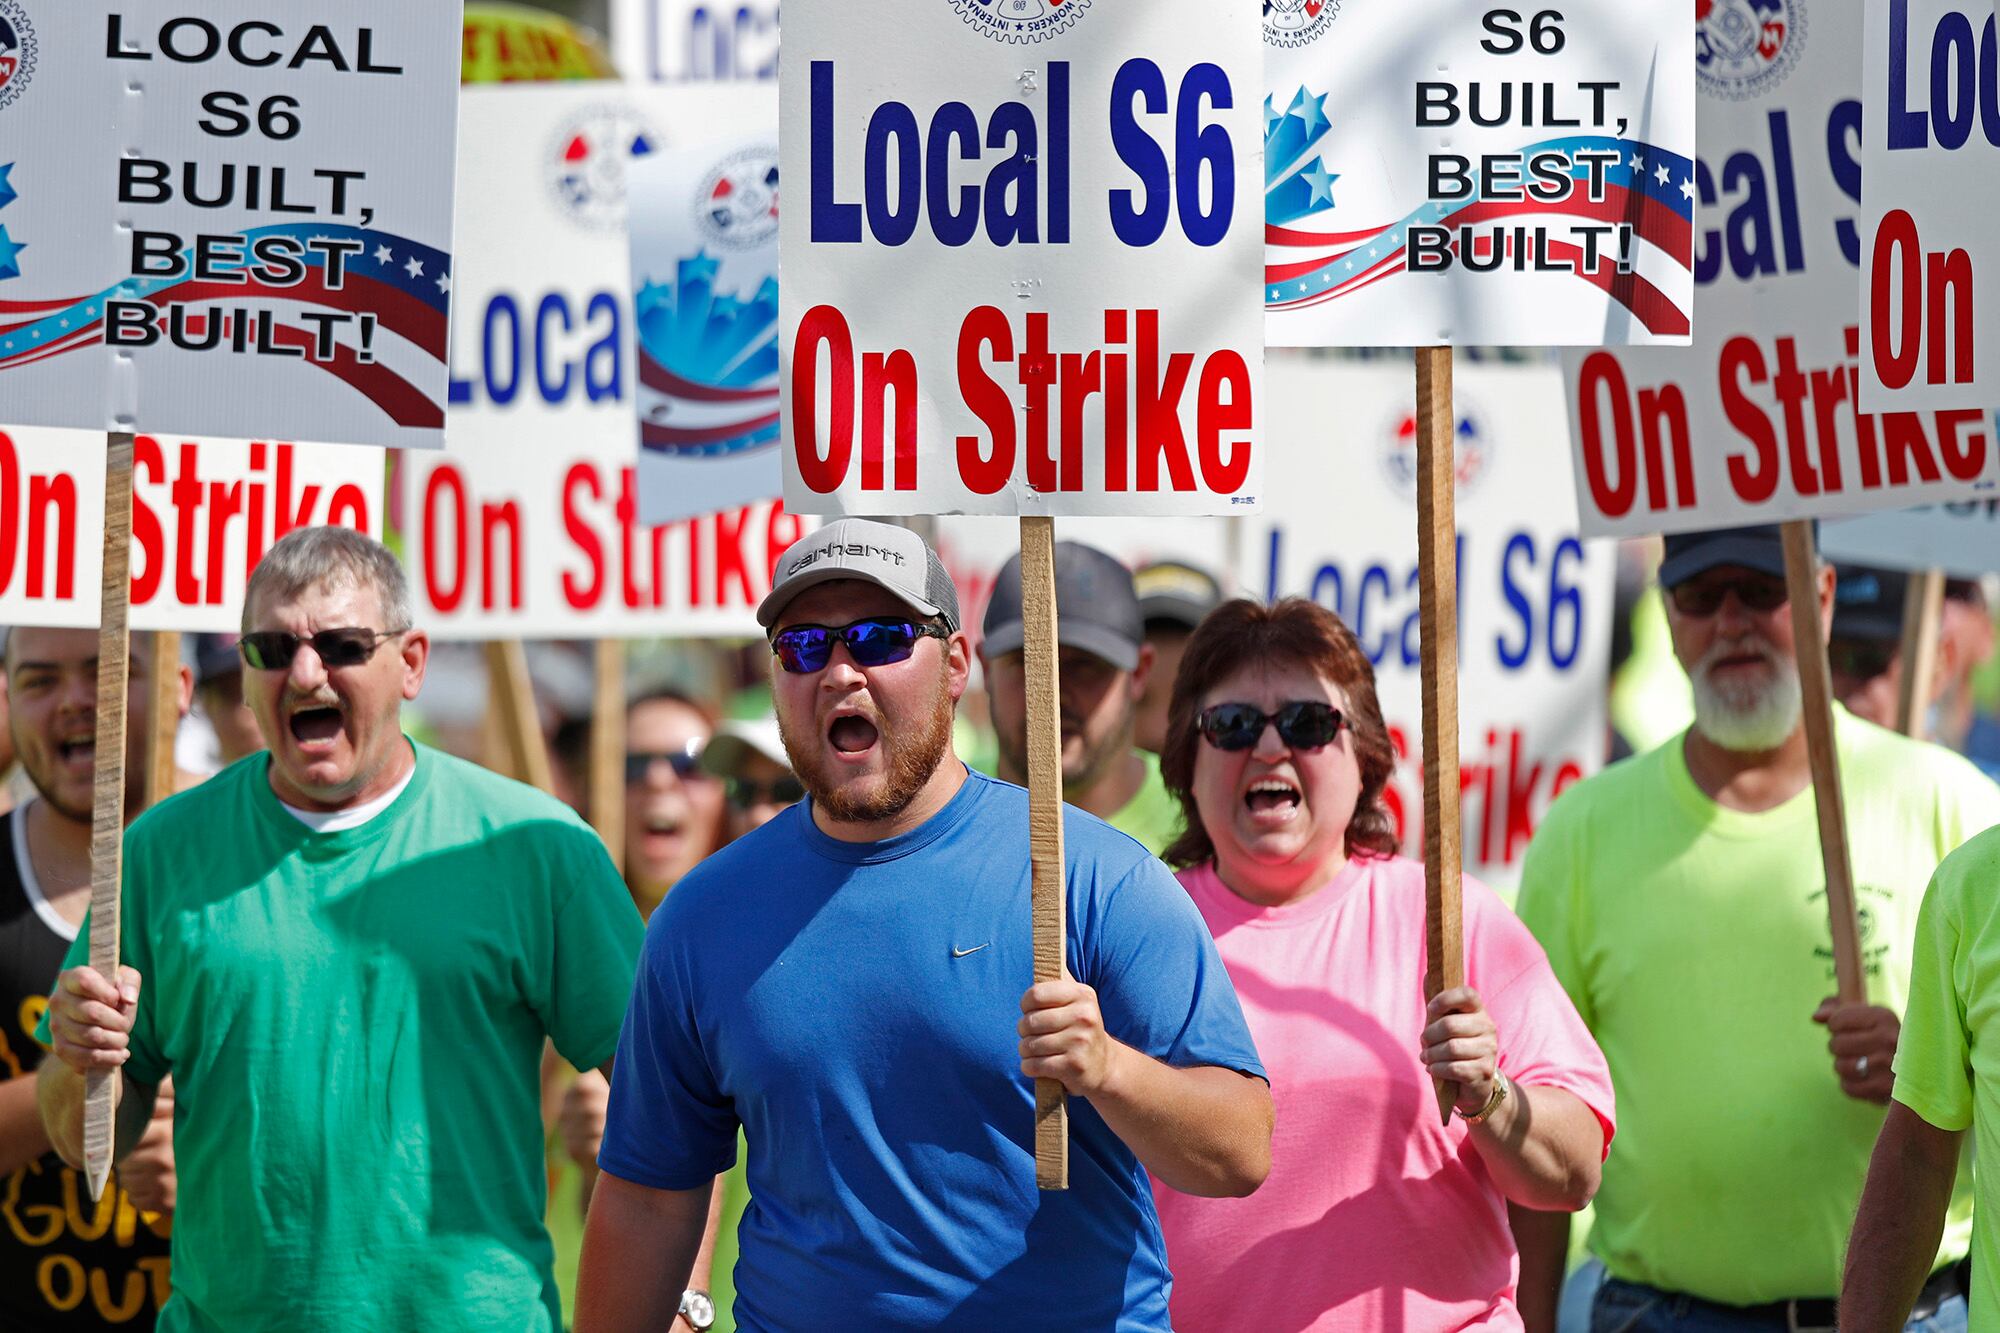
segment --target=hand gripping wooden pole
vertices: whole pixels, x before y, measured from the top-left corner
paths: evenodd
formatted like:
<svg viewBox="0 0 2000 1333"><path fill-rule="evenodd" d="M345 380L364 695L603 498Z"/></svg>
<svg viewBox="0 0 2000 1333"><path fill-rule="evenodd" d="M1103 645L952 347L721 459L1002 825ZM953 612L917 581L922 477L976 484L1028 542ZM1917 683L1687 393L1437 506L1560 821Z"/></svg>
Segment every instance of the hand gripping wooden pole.
<svg viewBox="0 0 2000 1333"><path fill-rule="evenodd" d="M174 631L159 631L152 635L152 673L149 679L149 731L146 748L145 795L149 807L174 794L179 776L175 753L180 717L180 687L181 635Z"/></svg>
<svg viewBox="0 0 2000 1333"><path fill-rule="evenodd" d="M511 639L491 641L484 645L489 673L489 708L499 727L512 775L545 793L553 793L554 785L550 762L533 693L523 642Z"/></svg>
<svg viewBox="0 0 2000 1333"><path fill-rule="evenodd" d="M592 714L590 726L587 794L590 822L603 841L615 865L622 874L624 846L624 767L626 755L625 646L622 640L599 639L595 649Z"/></svg>
<svg viewBox="0 0 2000 1333"><path fill-rule="evenodd" d="M1844 1003L1866 1003L1867 996L1862 961L1833 720L1829 669L1820 617L1815 551L1810 520L1786 522L1782 530L1786 576L1796 655L1801 684L1803 715L1817 813L1838 997Z"/></svg>
<svg viewBox="0 0 2000 1333"><path fill-rule="evenodd" d="M1457 701L1457 548L1454 501L1456 428L1452 384L1453 354L1451 347L1416 348L1422 726L1427 944L1426 999L1463 984L1460 818L1459 733ZM1438 1111L1447 1127L1460 1090L1456 1083L1437 1080Z"/></svg>
<svg viewBox="0 0 2000 1333"><path fill-rule="evenodd" d="M119 975L121 860L124 818L125 768L129 658L128 621L130 592L129 555L133 434L113 433L108 436L94 750L90 914L90 966L115 986ZM91 1199L100 1199L112 1169L122 1071L112 1070L87 1074L83 1134L86 1176Z"/></svg>
<svg viewBox="0 0 2000 1333"><path fill-rule="evenodd" d="M1935 669L1945 581L1942 569L1908 573L1900 649L1901 668L1895 729L1905 735L1922 738L1925 730L1925 717L1930 704L1930 689Z"/></svg>
<svg viewBox="0 0 2000 1333"><path fill-rule="evenodd" d="M1020 529L1032 893L1034 981L1059 980L1065 976L1066 882L1062 821L1061 737L1052 518L1023 515ZM1066 1091L1058 1079L1036 1080L1036 1174L1038 1187L1045 1190L1068 1189Z"/></svg>

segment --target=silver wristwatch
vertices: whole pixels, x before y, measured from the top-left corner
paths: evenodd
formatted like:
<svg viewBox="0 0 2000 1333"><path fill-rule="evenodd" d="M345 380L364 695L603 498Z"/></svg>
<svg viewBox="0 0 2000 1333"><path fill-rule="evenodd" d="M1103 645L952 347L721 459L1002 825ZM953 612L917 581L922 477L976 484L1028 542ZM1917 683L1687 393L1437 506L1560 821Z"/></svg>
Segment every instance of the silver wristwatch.
<svg viewBox="0 0 2000 1333"><path fill-rule="evenodd" d="M708 1292L695 1289L688 1289L683 1293L678 1312L697 1333L705 1333L714 1326L716 1312L714 1304Z"/></svg>

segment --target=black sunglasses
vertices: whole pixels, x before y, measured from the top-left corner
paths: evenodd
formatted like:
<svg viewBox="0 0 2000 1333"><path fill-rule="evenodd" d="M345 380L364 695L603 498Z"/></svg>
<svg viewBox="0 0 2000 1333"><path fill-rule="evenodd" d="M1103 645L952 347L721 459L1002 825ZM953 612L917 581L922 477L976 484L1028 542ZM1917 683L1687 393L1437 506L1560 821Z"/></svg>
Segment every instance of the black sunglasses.
<svg viewBox="0 0 2000 1333"><path fill-rule="evenodd" d="M1226 751L1241 751L1255 748L1268 724L1275 723L1282 742L1295 750L1313 750L1333 742L1345 720L1340 710L1322 701L1293 701L1283 705L1272 715L1249 703L1223 703L1210 706L1198 715L1197 726L1201 735L1215 748Z"/></svg>
<svg viewBox="0 0 2000 1333"><path fill-rule="evenodd" d="M740 811L761 804L788 805L798 803L805 795L804 785L795 777L783 775L764 784L743 778L732 778L727 781L726 798L731 806Z"/></svg>
<svg viewBox="0 0 2000 1333"><path fill-rule="evenodd" d="M655 763L666 763L678 779L685 780L699 776L708 776L700 767L702 748L701 743L692 743L681 751L650 751L628 752L625 761L625 781L628 786L638 786L646 781Z"/></svg>
<svg viewBox="0 0 2000 1333"><path fill-rule="evenodd" d="M383 641L404 633L406 629L379 631L358 627L343 627L323 630L309 636L299 636L283 631L258 631L245 634L237 642L246 665L257 670L278 670L288 668L301 646L309 643L324 665L331 669L357 666L367 661Z"/></svg>
<svg viewBox="0 0 2000 1333"><path fill-rule="evenodd" d="M919 639L927 636L948 639L950 634L938 624L894 617L877 617L858 620L841 627L796 625L774 633L770 644L784 670L790 673L809 674L824 670L830 661L835 643L844 642L855 663L864 669L903 662L911 656Z"/></svg>
<svg viewBox="0 0 2000 1333"><path fill-rule="evenodd" d="M1789 589L1784 581L1770 578L1749 578L1745 579L1681 583L1669 593L1680 614L1695 617L1708 617L1718 611L1726 594L1733 591L1742 607L1753 613L1766 614L1786 605L1789 599Z"/></svg>

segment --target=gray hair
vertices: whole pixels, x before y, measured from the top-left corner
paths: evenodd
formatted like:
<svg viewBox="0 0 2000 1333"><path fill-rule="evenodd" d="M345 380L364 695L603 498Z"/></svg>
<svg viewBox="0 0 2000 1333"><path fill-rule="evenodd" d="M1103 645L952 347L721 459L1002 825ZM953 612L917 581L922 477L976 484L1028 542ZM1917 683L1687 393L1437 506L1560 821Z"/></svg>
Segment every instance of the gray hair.
<svg viewBox="0 0 2000 1333"><path fill-rule="evenodd" d="M403 567L386 546L363 533L338 525L318 525L295 529L268 550L249 578L242 614L242 631L252 631L252 611L261 597L274 602L289 602L310 591L334 584L374 589L387 623L377 628L396 632L410 628L413 622L408 583Z"/></svg>

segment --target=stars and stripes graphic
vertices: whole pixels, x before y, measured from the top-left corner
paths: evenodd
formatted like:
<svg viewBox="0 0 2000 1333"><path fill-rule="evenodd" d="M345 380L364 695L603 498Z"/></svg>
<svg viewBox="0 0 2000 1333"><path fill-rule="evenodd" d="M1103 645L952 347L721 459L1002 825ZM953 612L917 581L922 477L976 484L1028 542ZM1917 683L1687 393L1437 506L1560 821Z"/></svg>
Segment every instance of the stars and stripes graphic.
<svg viewBox="0 0 2000 1333"><path fill-rule="evenodd" d="M779 434L778 284L768 276L748 298L715 291L720 261L701 250L678 261L672 283L645 282L636 294L642 447L684 458L721 457L775 444Z"/></svg>
<svg viewBox="0 0 2000 1333"><path fill-rule="evenodd" d="M1692 272L1692 220L1697 191L1692 160L1634 137L1579 135L1535 141L1519 150L1520 159L1553 165L1573 183L1564 199L1542 199L1516 182L1508 192L1520 198L1481 200L1477 173L1465 199L1425 202L1394 221L1339 228L1339 175L1326 160L1326 97L1301 87L1284 112L1266 99L1266 309L1272 311L1300 309L1333 301L1409 272L1414 248L1470 269L1552 266L1596 286L1656 336L1683 336L1691 330L1692 283L1678 276Z"/></svg>
<svg viewBox="0 0 2000 1333"><path fill-rule="evenodd" d="M129 277L92 295L53 300L0 301L0 373L105 343L106 302L147 302L159 309L162 324L171 319L178 344L224 356L253 346L298 349L302 363L331 374L368 399L399 427L438 428L443 426L451 261L448 253L392 233L344 225L282 224L246 230L246 255L262 237L284 237L302 243L344 243L361 248L347 257L337 283L330 283L324 254L308 248L297 260L307 270L302 281L290 286L273 285L248 268L238 281L191 277ZM181 255L183 274L193 273L191 250ZM332 356L321 354L332 337Z"/></svg>

